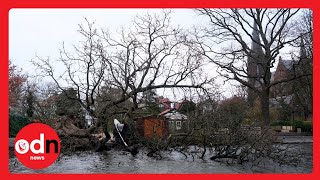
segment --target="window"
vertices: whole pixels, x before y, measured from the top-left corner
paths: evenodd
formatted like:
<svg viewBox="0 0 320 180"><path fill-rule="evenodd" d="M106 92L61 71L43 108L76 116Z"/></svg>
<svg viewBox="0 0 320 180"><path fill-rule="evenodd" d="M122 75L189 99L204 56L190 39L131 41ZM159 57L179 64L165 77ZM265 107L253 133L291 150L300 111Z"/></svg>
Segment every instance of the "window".
<svg viewBox="0 0 320 180"><path fill-rule="evenodd" d="M181 129L181 121L176 121L176 129L179 130Z"/></svg>

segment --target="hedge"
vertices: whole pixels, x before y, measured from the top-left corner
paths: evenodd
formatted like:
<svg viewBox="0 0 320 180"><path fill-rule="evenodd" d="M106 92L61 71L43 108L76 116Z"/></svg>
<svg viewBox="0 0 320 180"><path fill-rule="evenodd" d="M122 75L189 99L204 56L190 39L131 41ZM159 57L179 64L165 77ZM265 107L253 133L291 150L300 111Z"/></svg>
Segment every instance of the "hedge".
<svg viewBox="0 0 320 180"><path fill-rule="evenodd" d="M310 121L295 121L295 127L297 128L301 128L302 132L312 132L312 122Z"/></svg>
<svg viewBox="0 0 320 180"><path fill-rule="evenodd" d="M28 124L29 124L29 122L28 118L20 114L14 113L15 112L10 112L9 117L9 137L15 137L20 130L25 126Z"/></svg>
<svg viewBox="0 0 320 180"><path fill-rule="evenodd" d="M270 124L272 126L291 126L292 125L291 121L275 121Z"/></svg>
<svg viewBox="0 0 320 180"><path fill-rule="evenodd" d="M293 124L292 121L276 121L271 123L271 126L293 126L297 128L301 128L302 132L312 132L312 123L311 121L307 121L295 120Z"/></svg>

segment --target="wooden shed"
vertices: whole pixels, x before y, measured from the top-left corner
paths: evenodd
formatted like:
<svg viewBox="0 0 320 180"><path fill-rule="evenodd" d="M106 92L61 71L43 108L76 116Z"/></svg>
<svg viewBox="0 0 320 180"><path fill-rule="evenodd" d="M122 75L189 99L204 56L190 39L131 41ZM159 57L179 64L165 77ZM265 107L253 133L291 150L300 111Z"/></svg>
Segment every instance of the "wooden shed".
<svg viewBox="0 0 320 180"><path fill-rule="evenodd" d="M146 138L151 138L155 137L160 138L164 138L168 136L169 134L169 125L168 121L166 121L165 117L160 115L151 115L153 116L149 116L138 118L135 119L136 125L137 130L140 135Z"/></svg>

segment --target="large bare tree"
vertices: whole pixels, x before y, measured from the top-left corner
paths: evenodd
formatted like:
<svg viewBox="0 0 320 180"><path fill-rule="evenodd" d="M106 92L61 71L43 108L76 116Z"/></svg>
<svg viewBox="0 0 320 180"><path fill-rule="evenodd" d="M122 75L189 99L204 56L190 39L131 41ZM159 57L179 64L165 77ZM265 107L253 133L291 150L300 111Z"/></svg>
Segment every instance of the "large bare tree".
<svg viewBox="0 0 320 180"><path fill-rule="evenodd" d="M309 8L302 11L300 17L296 20L297 28L297 33L301 33L301 41L296 46L300 47L300 53L296 54L292 53L293 58L300 59L301 63L297 67L297 72L300 74L308 73L310 74L312 73L313 47L313 17L312 12ZM312 86L313 88L312 75L303 77L296 80L292 83L295 83L295 86L293 86L293 90L295 97L295 105L296 107L292 110L298 112L303 116L305 120L312 115L312 105L313 93Z"/></svg>
<svg viewBox="0 0 320 180"><path fill-rule="evenodd" d="M229 80L235 80L248 87L248 99L251 103L256 95L260 100L263 119L262 126L268 126L270 122L269 111L269 96L271 87L281 83L288 82L303 76L310 76L310 74L302 74L298 75L294 73L286 78L278 81L271 81L271 68L273 68L276 61L276 58L284 47L288 47L294 42L299 41L300 34L295 33L293 26L296 25L292 21L299 11L299 9L258 9L203 9L199 10L200 14L208 18L210 22L208 28L205 28L204 35L198 35L199 46L204 56L217 65L223 70L220 74ZM222 47L221 49L215 48L218 46Z"/></svg>
<svg viewBox="0 0 320 180"><path fill-rule="evenodd" d="M127 28L123 28L118 34L113 34L103 29L97 29L94 24L87 20L85 25L79 25L79 32L84 38L68 52L64 46L61 51L60 57L55 64L59 63L63 65L65 71L59 74L55 72L63 66L55 66L50 59L37 58L33 63L36 65L43 75L50 76L61 91L66 91L65 86L72 87L78 92L77 100L91 115L98 118L102 124L111 116L113 112L107 111L113 107L118 106L127 101L131 101L133 105L129 108L123 106L124 112L128 114L132 113L138 107L137 103L143 92L154 89L165 88L201 88L210 80L201 75L202 60L200 55L192 46L193 44L184 30L178 27L173 27L170 23L170 12L164 12L161 15L157 14L153 15L137 16L134 20L132 25ZM100 91L105 86L114 92L113 97L108 99L103 103L99 103L99 113L96 112L96 97L102 94Z"/></svg>

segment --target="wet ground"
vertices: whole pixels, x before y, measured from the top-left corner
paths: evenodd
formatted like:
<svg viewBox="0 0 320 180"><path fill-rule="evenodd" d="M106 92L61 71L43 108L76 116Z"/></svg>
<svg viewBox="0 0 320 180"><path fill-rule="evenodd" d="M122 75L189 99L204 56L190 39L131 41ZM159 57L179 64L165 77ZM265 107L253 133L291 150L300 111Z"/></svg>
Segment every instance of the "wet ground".
<svg viewBox="0 0 320 180"><path fill-rule="evenodd" d="M268 160L265 161L258 166L252 167L251 164L237 165L239 164L230 165L220 162L213 161L209 159L212 155L213 152L208 151L203 161L198 154L187 154L185 155L177 151L171 151L162 152L162 160L146 156L147 151L140 149L139 153L134 157L130 153L113 149L105 152L93 152L89 151L76 153L72 155L60 155L59 159L54 164L47 168L42 170L31 170L25 167L14 157L10 157L10 171L13 173L75 173L79 174L104 173L154 173L158 174L167 173L234 173L310 173L312 170L312 143L301 143L297 144L289 144L293 153L302 154L303 156L302 161L295 165L283 165L281 166ZM191 151L192 148L197 149L196 147L190 147ZM288 146L287 144L283 146Z"/></svg>

